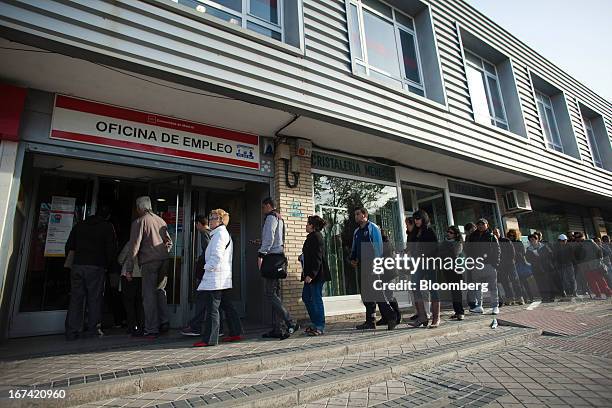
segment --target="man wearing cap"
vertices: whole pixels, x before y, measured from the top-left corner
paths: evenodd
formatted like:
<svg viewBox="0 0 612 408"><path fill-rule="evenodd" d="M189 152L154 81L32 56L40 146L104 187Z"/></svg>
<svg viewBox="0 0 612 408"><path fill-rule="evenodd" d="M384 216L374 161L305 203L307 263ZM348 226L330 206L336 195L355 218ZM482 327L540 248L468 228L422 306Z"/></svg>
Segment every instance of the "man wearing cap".
<svg viewBox="0 0 612 408"><path fill-rule="evenodd" d="M564 295L561 301L571 301L576 295L576 291L577 285L575 276L574 265L575 260L573 244L568 242L568 237L564 234L559 234L558 240L553 249L553 259L554 265L561 279Z"/></svg>
<svg viewBox="0 0 612 408"><path fill-rule="evenodd" d="M475 267L472 272L474 281L488 284L487 289L490 294L491 314L499 314L499 301L497 285L497 268L499 267L501 255L501 250L497 239L489 228L488 221L482 218L477 221L476 225L477 229L470 236L470 256L474 258L481 258L484 265L482 269ZM476 293L478 306L469 310L473 313L485 313L482 304L482 290Z"/></svg>

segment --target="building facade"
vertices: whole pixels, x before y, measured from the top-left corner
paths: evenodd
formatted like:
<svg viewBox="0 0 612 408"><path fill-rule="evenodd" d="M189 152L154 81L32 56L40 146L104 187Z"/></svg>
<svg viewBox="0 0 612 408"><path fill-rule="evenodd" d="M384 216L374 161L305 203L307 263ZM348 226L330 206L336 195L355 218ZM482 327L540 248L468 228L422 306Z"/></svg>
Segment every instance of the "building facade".
<svg viewBox="0 0 612 408"><path fill-rule="evenodd" d="M287 223L286 252L290 261L288 278L283 282L283 296L293 314L304 318L298 257L305 237L306 216L317 212L329 222L324 235L333 278L325 288L326 313L332 315L362 312L358 278L346 259L353 228L352 208L363 205L370 210L371 218L386 231L397 249L404 247L404 217L420 207L428 211L440 236L448 225L460 225L484 217L500 229L519 228L524 235L540 229L551 242L559 233L580 230L593 237L612 233L612 104L568 75L461 0L224 0L0 1L0 73L2 116L0 135L0 287L3 338L62 332L70 287L61 244L73 223L94 212L98 204L112 204L119 244L123 244L133 216L133 200L148 193L171 228L175 242L168 296L172 326L181 327L193 312L193 267L200 243L194 225L195 215L221 206L230 212L234 245L234 299L245 319L259 323L269 318L270 308L261 302L262 286L256 269L256 247L249 242L260 235L262 197L274 196ZM108 295L107 314L112 314L114 299Z"/></svg>

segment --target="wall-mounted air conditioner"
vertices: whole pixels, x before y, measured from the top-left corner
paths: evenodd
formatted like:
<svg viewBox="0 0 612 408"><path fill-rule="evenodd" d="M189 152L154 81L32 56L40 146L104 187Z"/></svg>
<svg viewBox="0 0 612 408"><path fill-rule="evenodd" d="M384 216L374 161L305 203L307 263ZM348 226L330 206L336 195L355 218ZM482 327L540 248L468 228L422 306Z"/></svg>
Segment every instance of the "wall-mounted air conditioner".
<svg viewBox="0 0 612 408"><path fill-rule="evenodd" d="M516 190L512 190L505 193L505 201L506 211L509 213L515 213L532 211L532 210L528 193L522 191Z"/></svg>

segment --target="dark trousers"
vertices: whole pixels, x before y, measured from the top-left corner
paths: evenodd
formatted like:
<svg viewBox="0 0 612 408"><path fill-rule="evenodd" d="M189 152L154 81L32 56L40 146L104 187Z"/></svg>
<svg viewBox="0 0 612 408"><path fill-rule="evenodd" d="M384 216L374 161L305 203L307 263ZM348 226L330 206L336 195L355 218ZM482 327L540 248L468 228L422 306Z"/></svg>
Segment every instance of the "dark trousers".
<svg viewBox="0 0 612 408"><path fill-rule="evenodd" d="M320 331L324 331L325 327L325 321L324 306L322 296L322 291L324 282L318 282L304 283L302 294L302 299L306 308L313 326Z"/></svg>
<svg viewBox="0 0 612 408"><path fill-rule="evenodd" d="M534 280L533 276L532 275L525 277L521 277L519 274L519 279L522 287L524 291L525 301L529 302L533 301L536 294L532 289L531 287L530 280Z"/></svg>
<svg viewBox="0 0 612 408"><path fill-rule="evenodd" d="M83 322L83 308L84 302L86 299L88 314L88 326L87 331L96 334L96 329L101 324L102 302L106 269L102 267L89 265L73 265L70 273L71 285L70 301L68 313L68 333L75 334L82 330Z"/></svg>
<svg viewBox="0 0 612 408"><path fill-rule="evenodd" d="M511 264L512 265L504 265L499 268L498 279L504 289L505 297L504 301L512 301L517 300L521 297L523 297L523 290L515 265Z"/></svg>
<svg viewBox="0 0 612 408"><path fill-rule="evenodd" d="M202 341L210 345L217 345L219 340L220 309L224 311L229 331L228 336L237 336L241 334L242 330L240 319L229 298L229 289L224 290L202 291L204 294L204 299L205 307L204 320L202 328Z"/></svg>
<svg viewBox="0 0 612 408"><path fill-rule="evenodd" d="M576 296L577 289L577 285L574 268L574 264L567 264L559 265L558 268L559 271L563 280L563 289L564 295L569 297Z"/></svg>
<svg viewBox="0 0 612 408"><path fill-rule="evenodd" d="M113 324L120 327L125 319L127 322L127 315L124 307L122 294L119 291L119 278L117 274L109 274L106 282L104 294L104 299L113 316Z"/></svg>
<svg viewBox="0 0 612 408"><path fill-rule="evenodd" d="M133 277L129 282L125 277L121 277L122 282L121 283L123 302L126 314L126 321L129 332L142 331L144 330L144 313L142 293L142 278L138 277Z"/></svg>
<svg viewBox="0 0 612 408"><path fill-rule="evenodd" d="M451 295L454 313L458 315L463 315L465 314L463 306L462 292L459 290L451 290ZM444 273L446 282L451 283L459 283L463 275L458 274L452 270L444 269Z"/></svg>
<svg viewBox="0 0 612 408"><path fill-rule="evenodd" d="M292 324L292 317L283 305L280 295L280 279L264 278L264 287L265 297L271 302L273 314L273 331L276 333L281 333L281 323L283 322L288 326Z"/></svg>
<svg viewBox="0 0 612 408"><path fill-rule="evenodd" d="M167 261L155 261L141 265L142 281L142 292L145 317L145 331L149 334L159 334L159 327L169 321L167 313L167 301L165 289L157 289L161 280L161 276L166 273Z"/></svg>
<svg viewBox="0 0 612 408"><path fill-rule="evenodd" d="M394 322L397 318L396 313L391 306L389 302L384 302L363 302L366 309L366 322L375 322L376 308L377 304L382 317L388 322Z"/></svg>
<svg viewBox="0 0 612 408"><path fill-rule="evenodd" d="M533 273L542 301L549 301L554 300L554 293L550 275L547 271L540 268L534 268Z"/></svg>
<svg viewBox="0 0 612 408"><path fill-rule="evenodd" d="M195 314L189 323L189 327L201 334L201 331L205 316L206 300L205 291L195 291ZM224 316L220 310L219 332L222 332L223 322Z"/></svg>

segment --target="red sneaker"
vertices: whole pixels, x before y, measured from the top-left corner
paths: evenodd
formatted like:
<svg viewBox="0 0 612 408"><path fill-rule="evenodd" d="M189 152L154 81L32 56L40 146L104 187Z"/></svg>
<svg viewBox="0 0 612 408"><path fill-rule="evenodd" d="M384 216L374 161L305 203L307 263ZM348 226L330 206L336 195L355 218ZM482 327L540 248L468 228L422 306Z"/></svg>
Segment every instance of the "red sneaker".
<svg viewBox="0 0 612 408"><path fill-rule="evenodd" d="M200 341L201 342L197 342L193 344L193 347L206 347L211 346L210 344Z"/></svg>
<svg viewBox="0 0 612 408"><path fill-rule="evenodd" d="M243 340L241 339L243 338L239 335L235 336L228 336L223 338L222 341L223 342L235 342Z"/></svg>

